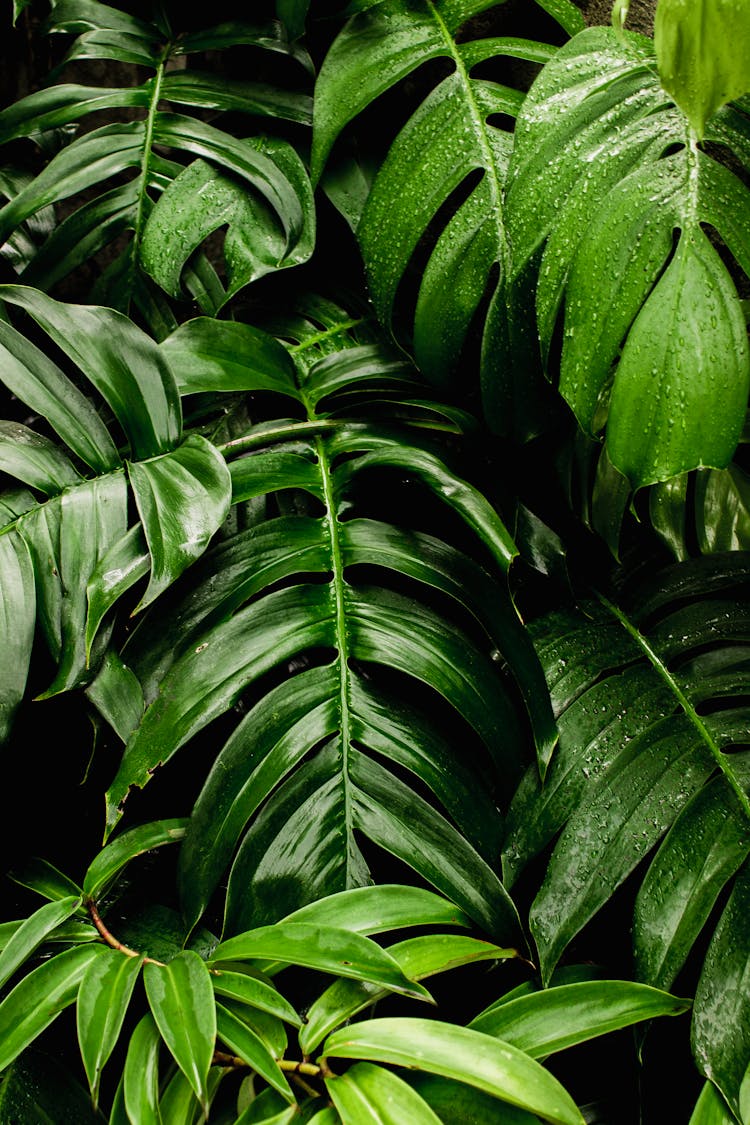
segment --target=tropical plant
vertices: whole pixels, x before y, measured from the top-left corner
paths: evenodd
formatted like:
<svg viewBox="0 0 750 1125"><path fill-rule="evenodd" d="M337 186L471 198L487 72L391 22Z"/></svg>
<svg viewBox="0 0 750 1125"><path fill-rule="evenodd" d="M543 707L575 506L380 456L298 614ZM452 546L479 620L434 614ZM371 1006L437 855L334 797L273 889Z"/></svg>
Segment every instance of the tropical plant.
<svg viewBox="0 0 750 1125"><path fill-rule="evenodd" d="M746 318L750 263L750 18L740 0L658 0L654 39L625 30L622 2L610 28L589 26L571 0L529 0L511 16L493 0L279 0L255 6L252 25L221 4L205 28L168 3L119 10L93 0L52 0L50 12L16 2L16 33L53 35L37 87L0 111L7 163L0 173L0 372L7 420L0 423L0 731L27 823L10 836L6 922L0 924L0 1121L186 1125L551 1122L607 1125L659 1119L651 1074L670 1074L676 1118L700 1125L750 1122L747 900L750 714L746 417L750 370ZM663 1056L682 1043L679 1071Z"/></svg>

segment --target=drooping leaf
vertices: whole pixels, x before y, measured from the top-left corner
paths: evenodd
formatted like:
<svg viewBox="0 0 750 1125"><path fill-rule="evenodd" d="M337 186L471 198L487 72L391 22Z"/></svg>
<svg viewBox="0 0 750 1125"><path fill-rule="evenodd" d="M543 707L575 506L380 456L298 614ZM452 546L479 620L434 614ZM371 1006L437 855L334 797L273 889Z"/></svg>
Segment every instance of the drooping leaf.
<svg viewBox="0 0 750 1125"><path fill-rule="evenodd" d="M528 305L535 277L537 317L543 352L547 357L563 303L565 311L559 387L585 431L595 434L605 426L611 463L628 477L633 490L704 464L723 469L729 462L743 427L750 374L746 332L736 287L721 257L705 235L702 225L711 225L744 272L750 268L750 233L744 220L747 189L735 174L693 143L687 121L658 82L652 44L640 35L590 27L562 48L537 79L524 104L516 130L506 211L513 252L512 276L519 305ZM718 114L705 138L741 148L747 130L738 114L727 128Z"/></svg>
<svg viewBox="0 0 750 1125"><path fill-rule="evenodd" d="M88 868L84 877L83 890L87 898L96 899L100 897L110 884L120 873L127 863L139 855L158 847L179 842L184 836L186 821L182 819L170 819L141 825L120 835L99 852Z"/></svg>
<svg viewBox="0 0 750 1125"><path fill-rule="evenodd" d="M62 1010L74 1002L81 981L90 964L106 951L101 945L81 945L57 954L52 959L41 964L19 982L0 1004L0 1069L5 1069L59 1014Z"/></svg>
<svg viewBox="0 0 750 1125"><path fill-rule="evenodd" d="M132 993L141 971L142 963L140 958L126 956L116 950L111 950L96 958L88 967L79 987L76 1009L78 1040L94 1107L97 1107L102 1070L118 1041Z"/></svg>
<svg viewBox="0 0 750 1125"><path fill-rule="evenodd" d="M123 1107L126 1111L128 1120L143 1125L161 1125L158 1108L159 1060L159 1050L162 1041L154 1017L148 1012L139 1022L131 1035L123 1071Z"/></svg>
<svg viewBox="0 0 750 1125"><path fill-rule="evenodd" d="M204 550L226 516L229 509L231 490L230 476L224 461L213 445L199 434L189 436L176 450L154 459L128 463L128 474L135 497L151 559L151 572L149 585L139 605L141 609L158 597Z"/></svg>
<svg viewBox="0 0 750 1125"><path fill-rule="evenodd" d="M581 1125L583 1118L570 1097L556 1079L524 1052L478 1032L440 1022L405 1017L369 1020L335 1032L323 1044L324 1056L375 1060L418 1069L462 1081L510 1104L537 1114L547 1121L568 1125Z"/></svg>
<svg viewBox="0 0 750 1125"><path fill-rule="evenodd" d="M670 92L689 120L699 139L703 139L706 122L721 106L747 92L750 87L750 28L743 5L732 0L698 0L694 3L687 3L683 0L660 0L655 17L654 39L660 79L665 89Z"/></svg>
<svg viewBox="0 0 750 1125"><path fill-rule="evenodd" d="M666 1015L677 1015L688 1009L691 1003L647 986L626 981L597 981L567 984L528 994L479 1014L468 1026L517 1046L535 1058L542 1058L573 1045L635 1023Z"/></svg>
<svg viewBox="0 0 750 1125"><path fill-rule="evenodd" d="M252 930L222 942L214 952L212 960L218 963L240 959L276 961L300 965L341 976L380 983L389 990L420 999L427 999L429 995L424 988L406 977L393 957L369 939L354 932L333 927L302 922L285 922Z"/></svg>
<svg viewBox="0 0 750 1125"><path fill-rule="evenodd" d="M466 936L440 934L409 939L389 947L389 953L396 959L410 979L419 980L465 964L471 964L485 960L498 960L517 956L517 952ZM304 1027L299 1036L300 1045L305 1054L310 1054L328 1033L363 1009L372 1005L388 993L370 983L341 980L331 985L307 1010Z"/></svg>
<svg viewBox="0 0 750 1125"><path fill-rule="evenodd" d="M222 1005L217 1002L216 1011L218 1036L235 1054L241 1058L255 1071L268 1082L270 1086L290 1102L294 1101L294 1096L283 1072L276 1064L276 1060L262 1040L250 1027Z"/></svg>
<svg viewBox="0 0 750 1125"><path fill-rule="evenodd" d="M205 964L196 953L186 950L164 966L149 962L144 967L144 983L150 1007L160 1033L178 1065L188 1079L205 1112L208 1112L207 1077L213 1055L216 1032L216 1012L211 979Z"/></svg>
<svg viewBox="0 0 750 1125"><path fill-rule="evenodd" d="M30 955L49 935L53 931L75 913L81 903L80 897L70 896L47 904L41 907L23 922L4 946L0 955L0 985L4 985L16 970L27 960Z"/></svg>
<svg viewBox="0 0 750 1125"><path fill-rule="evenodd" d="M326 1079L326 1088L344 1123L357 1122L363 1125L367 1122L396 1125L407 1120L417 1125L439 1125L439 1119L419 1095L405 1082L392 1072L371 1063L360 1062L351 1067L345 1075Z"/></svg>

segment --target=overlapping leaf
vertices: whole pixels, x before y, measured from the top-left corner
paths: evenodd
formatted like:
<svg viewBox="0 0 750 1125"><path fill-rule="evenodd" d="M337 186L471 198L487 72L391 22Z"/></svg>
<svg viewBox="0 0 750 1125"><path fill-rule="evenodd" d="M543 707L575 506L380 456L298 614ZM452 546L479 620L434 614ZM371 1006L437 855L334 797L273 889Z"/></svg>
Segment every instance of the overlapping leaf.
<svg viewBox="0 0 750 1125"><path fill-rule="evenodd" d="M194 811L181 853L182 904L191 923L202 915L227 865L232 865L225 923L229 934L278 917L322 894L367 883L369 872L357 839L359 833L405 862L499 936L515 934L515 913L493 870L502 826L492 792L507 793L524 759L522 730L497 665L507 659L528 703L544 764L555 735L532 653L500 577L516 550L493 508L441 460L432 427L457 429L457 420L426 399L403 362L363 344L318 358L303 329L296 350L300 370L295 395L307 412L298 422L263 423L225 446L230 462L236 504L265 494L272 516L226 539L199 564L196 587L136 631L122 656L141 682L148 708L132 735L108 796L110 829L116 822L130 786L144 786L156 767L259 686L260 696L221 749ZM385 472L405 474L473 530L481 563L433 536L366 516L357 488ZM278 375L272 380L273 350L266 345L241 376L242 353L235 354L226 389L278 386L289 397L288 354L279 349ZM204 354L217 327L206 320L180 332L179 355ZM391 384L394 404L420 425L383 425L372 418L374 403L382 410L382 387ZM453 722L474 747L473 760L458 756L440 725ZM297 492L297 514L281 514L286 489ZM342 320L312 338L342 337ZM415 683L425 702L412 701Z"/></svg>
<svg viewBox="0 0 750 1125"><path fill-rule="evenodd" d="M310 100L306 95L179 66L187 56L244 44L290 56L307 65L305 52L288 44L281 24L251 25L240 22L180 35L163 22L148 23L104 5L65 0L54 5L48 30L58 33L79 33L66 59L85 71L87 60L112 59L122 67L146 67L153 75L139 85L105 88L69 83L49 85L0 112L0 143L76 125L96 111L107 111L112 122L81 133L29 181L16 176L5 185L9 200L0 211L0 244L7 243L9 255L27 283L47 289L123 235L129 235L126 246L102 278L98 299L126 311L133 299L147 315L154 302L139 272L140 245L151 212L165 188L184 200L180 174L194 177L205 167L225 193L248 201L239 204L244 225L242 235L230 243L227 263L232 293L259 272L244 263L262 259L272 245L275 263L293 264L309 256L315 216L305 169L292 146L281 140L247 142L200 118L201 111L233 112L305 123L310 120ZM49 235L36 253L22 238L23 226L54 204L92 188ZM204 261L191 264L186 280L208 312L214 311L228 298L212 267ZM184 258L223 220L215 208L208 226L206 209ZM201 157L195 170L182 171L186 161ZM152 270L159 255L152 251L147 263ZM174 287L179 290L180 261ZM164 109L165 102L180 112Z"/></svg>
<svg viewBox="0 0 750 1125"><path fill-rule="evenodd" d="M531 912L531 924L546 977L571 940L655 846L659 847L644 874L636 903L634 933L636 968L640 980L660 988L670 987L695 946L724 889L740 871L709 947L696 999L693 1027L697 1061L737 1110L740 1083L750 1057L750 1012L739 979L748 971L742 900L749 840L747 736L750 728L749 616L747 594L748 556L738 553L676 565L630 593L636 608L629 612L604 599L571 613L559 612L540 622L535 633L559 718L560 745L543 786L529 773L514 799L503 861L509 880L562 829ZM717 995L733 998L732 1006L715 1007Z"/></svg>
<svg viewBox="0 0 750 1125"><path fill-rule="evenodd" d="M529 276L539 277L536 292L538 326L544 354L549 355L558 318L565 309L559 386L585 432L597 433L605 427L610 462L637 488L700 466L727 467L744 424L750 374L746 327L735 284L722 258L721 242L745 274L750 273L749 194L740 176L720 162L716 153L732 149L740 165L747 160L748 118L741 109L727 106L709 120L705 135L712 151L699 147L686 119L659 83L652 42L629 32L621 36L610 29L590 28L568 43L543 71L527 97L517 123L506 212L513 252L512 273L519 303L529 303Z"/></svg>
<svg viewBox="0 0 750 1125"><path fill-rule="evenodd" d="M490 312L482 311L486 381L501 374L505 324L497 308L508 263L508 245L503 214L503 194L512 135L495 124L493 117L515 116L522 98L514 89L471 75L478 64L507 54L544 63L553 51L545 45L518 39L457 39L457 34L470 18L492 6L487 0L467 0L461 3L426 0L411 4L390 0L357 12L332 44L316 83L312 174L319 177L333 144L343 129L375 99L428 60L446 59L452 71L424 99L401 131L375 179L357 227L375 308L382 322L391 325L397 289L418 246L429 230L434 244L422 273L413 324L413 347L418 366L434 381L441 384L453 379L471 324L485 297L492 297ZM555 15L570 31L580 29L580 14L570 5L558 5ZM443 215L441 208L463 189L466 197ZM440 211L440 231L434 228Z"/></svg>
<svg viewBox="0 0 750 1125"><path fill-rule="evenodd" d="M126 317L110 308L64 304L25 286L3 285L0 298L33 317L46 338L44 351L7 320L0 325L1 380L17 401L41 417L37 428L49 427L56 440L13 421L0 426L0 458L6 478L34 489L7 488L2 501L2 659L0 663L2 733L7 738L11 717L24 695L35 631L41 632L58 670L43 695L49 696L87 682L103 656L113 625L105 614L128 585L121 576L108 597L91 600L90 583L99 574L109 575L128 544L139 536L144 542L142 574L151 574L143 602L152 601L203 552L229 510L231 482L224 460L200 434L183 438L179 389L165 356L152 339ZM118 448L125 436L129 450L128 473L141 521L130 528L129 491L123 456ZM110 694L124 702L123 690L113 692L114 666L109 666Z"/></svg>

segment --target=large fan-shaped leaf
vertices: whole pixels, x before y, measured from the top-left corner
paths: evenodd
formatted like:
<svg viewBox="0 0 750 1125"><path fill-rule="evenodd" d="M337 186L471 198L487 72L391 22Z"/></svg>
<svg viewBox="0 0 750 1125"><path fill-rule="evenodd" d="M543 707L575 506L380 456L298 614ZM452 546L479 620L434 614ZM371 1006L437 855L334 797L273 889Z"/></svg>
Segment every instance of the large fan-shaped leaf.
<svg viewBox="0 0 750 1125"><path fill-rule="evenodd" d="M471 75L475 67L489 59L508 54L544 63L553 50L537 43L514 39L456 39L458 31L471 18L491 6L486 0L468 0L460 3L426 0L408 4L391 0L355 15L335 40L323 64L316 87L312 171L318 177L337 136L372 101L429 59L449 59L452 72L426 97L399 134L373 184L358 229L376 311L383 322L391 324L396 292L417 246L434 223L441 208L458 189L468 188L467 197L440 220L441 228L423 273L414 318L413 345L417 362L432 380L442 384L454 377L468 331L488 289L498 292L507 269L508 245L503 216L503 192L512 136L491 119L516 115L522 98L515 90ZM484 355L494 368L502 365L504 318L484 313ZM580 18L576 12L572 17L577 30Z"/></svg>
<svg viewBox="0 0 750 1125"><path fill-rule="evenodd" d="M750 196L740 177L694 143L687 121L658 82L652 43L631 33L620 36L611 29L590 28L561 49L532 87L517 123L506 214L513 248L513 275L521 302L528 302L526 275L538 272L537 315L543 351L548 354L559 313L566 309L559 387L585 430L594 434L605 425L610 460L637 488L702 465L724 468L730 462L744 422L750 376L747 334L735 284L706 230L716 233L744 272L750 273L750 228L746 221ZM742 161L750 129L746 115L729 108L715 115L707 127L706 140L736 149Z"/></svg>

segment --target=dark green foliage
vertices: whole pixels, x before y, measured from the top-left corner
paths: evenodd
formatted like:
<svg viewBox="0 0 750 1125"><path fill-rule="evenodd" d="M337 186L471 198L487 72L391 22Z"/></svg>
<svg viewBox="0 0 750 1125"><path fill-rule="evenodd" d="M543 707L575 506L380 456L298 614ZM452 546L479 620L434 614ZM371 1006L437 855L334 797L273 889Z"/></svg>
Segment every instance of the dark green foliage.
<svg viewBox="0 0 750 1125"><path fill-rule="evenodd" d="M7 770L5 817L13 856L0 937L0 1121L186 1125L626 1123L654 1119L653 1085L669 1089L674 1119L697 1125L746 1125L749 1109L748 902L750 691L746 284L749 276L747 14L741 4L659 2L656 43L618 28L588 28L570 0L499 4L491 0L268 0L246 17L222 2L205 22L169 3L118 10L94 0L53 0L50 12L17 2L13 15L34 42L51 35L51 60L38 87L1 108L0 368L5 420L0 422L0 731ZM681 1064L664 1063L654 1042L681 1047Z"/></svg>

